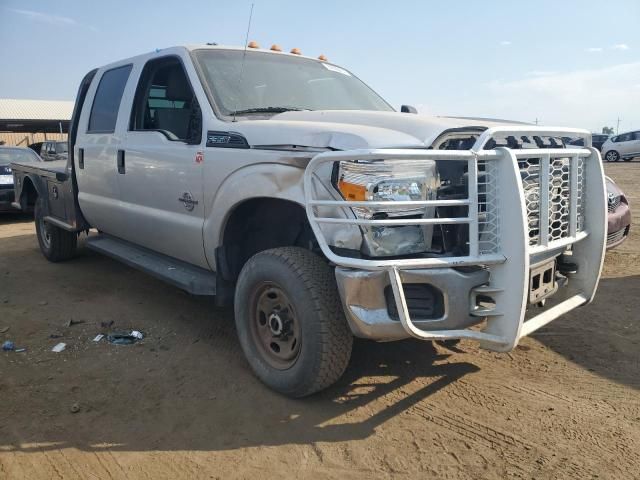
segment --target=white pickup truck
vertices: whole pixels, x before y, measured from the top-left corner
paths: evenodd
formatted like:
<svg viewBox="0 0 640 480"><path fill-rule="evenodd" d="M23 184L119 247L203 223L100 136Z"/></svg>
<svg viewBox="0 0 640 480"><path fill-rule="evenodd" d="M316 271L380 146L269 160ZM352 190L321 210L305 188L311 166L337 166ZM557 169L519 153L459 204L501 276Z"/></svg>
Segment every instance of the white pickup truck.
<svg viewBox="0 0 640 480"><path fill-rule="evenodd" d="M194 295L215 295L220 304L234 304L239 341L255 374L270 387L289 396L305 396L329 386L341 376L349 361L353 336L383 341L413 337L425 340L475 339L485 348L504 352L516 347L519 339L566 312L590 302L596 291L604 258L607 204L601 159L586 131L474 118L431 117L414 114L410 107L398 112L349 71L327 61L279 51L209 45L170 48L126 59L89 72L80 84L70 129L68 161L37 165L13 164L16 207L35 210L37 235L42 252L52 262L73 258L79 233L98 230L86 238L86 246L168 281ZM585 147L565 146L562 137L583 138Z"/></svg>

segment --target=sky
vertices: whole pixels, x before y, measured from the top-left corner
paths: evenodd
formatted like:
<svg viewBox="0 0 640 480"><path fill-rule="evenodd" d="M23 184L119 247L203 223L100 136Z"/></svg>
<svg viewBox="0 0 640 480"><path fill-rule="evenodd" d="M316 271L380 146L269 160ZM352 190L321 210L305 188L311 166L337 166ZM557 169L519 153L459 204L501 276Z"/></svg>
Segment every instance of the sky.
<svg viewBox="0 0 640 480"><path fill-rule="evenodd" d="M81 78L92 68L145 52L175 45L214 42L226 45L243 45L252 2L254 7L249 39L267 48L275 42L287 50L298 46L306 56L326 55L330 61L348 68L397 108L402 104L414 105L421 114L474 116L510 119L548 125L578 127L598 131L605 125L624 130L640 129L640 0L548 0L367 1L209 0L156 1L0 0L0 98L73 100Z"/></svg>

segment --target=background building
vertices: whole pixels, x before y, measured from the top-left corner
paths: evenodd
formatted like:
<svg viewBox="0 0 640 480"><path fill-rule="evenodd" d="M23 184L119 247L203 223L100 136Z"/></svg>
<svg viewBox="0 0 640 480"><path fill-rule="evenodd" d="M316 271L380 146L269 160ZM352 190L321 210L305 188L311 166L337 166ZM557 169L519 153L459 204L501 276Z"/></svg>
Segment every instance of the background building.
<svg viewBox="0 0 640 480"><path fill-rule="evenodd" d="M0 144L25 146L46 140L66 140L74 103L73 101L60 101L13 99L0 99Z"/></svg>

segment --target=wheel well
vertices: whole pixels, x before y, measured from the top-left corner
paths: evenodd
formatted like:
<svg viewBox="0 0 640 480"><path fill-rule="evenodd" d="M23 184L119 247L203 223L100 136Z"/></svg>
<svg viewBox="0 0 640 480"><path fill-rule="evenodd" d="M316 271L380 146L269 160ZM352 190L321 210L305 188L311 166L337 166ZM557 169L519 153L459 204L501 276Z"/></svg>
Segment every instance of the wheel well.
<svg viewBox="0 0 640 480"><path fill-rule="evenodd" d="M24 178L22 190L21 192L20 203L23 209L33 209L35 205L38 195L38 193L34 185L32 180L28 177Z"/></svg>
<svg viewBox="0 0 640 480"><path fill-rule="evenodd" d="M228 219L224 231L222 246L216 250L216 260L218 273L228 282L235 282L242 268L249 258L261 251L277 247L296 246L314 250L317 244L303 207L291 201L272 198L255 198L242 203L233 210Z"/></svg>

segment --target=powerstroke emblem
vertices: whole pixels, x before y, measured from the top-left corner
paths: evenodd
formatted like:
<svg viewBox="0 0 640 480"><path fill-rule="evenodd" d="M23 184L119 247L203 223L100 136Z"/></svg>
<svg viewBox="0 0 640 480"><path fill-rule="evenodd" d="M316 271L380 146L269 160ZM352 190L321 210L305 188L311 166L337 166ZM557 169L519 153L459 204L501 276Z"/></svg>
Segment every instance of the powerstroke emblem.
<svg viewBox="0 0 640 480"><path fill-rule="evenodd" d="M212 131L207 131L207 140L206 145L207 147L228 148L235 148L246 149L250 148L248 143L244 136L239 133L234 132Z"/></svg>

